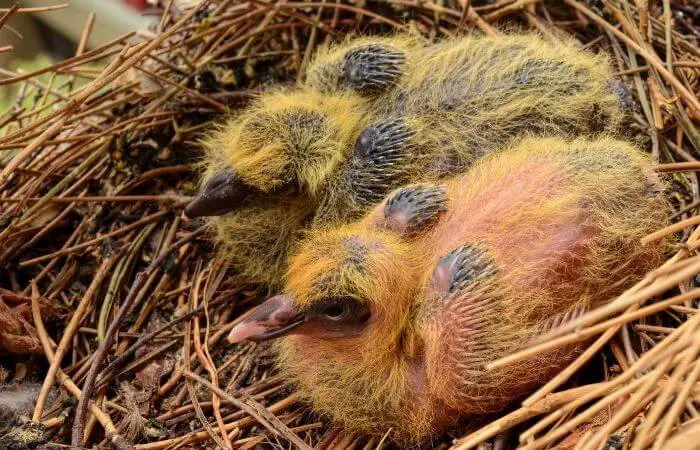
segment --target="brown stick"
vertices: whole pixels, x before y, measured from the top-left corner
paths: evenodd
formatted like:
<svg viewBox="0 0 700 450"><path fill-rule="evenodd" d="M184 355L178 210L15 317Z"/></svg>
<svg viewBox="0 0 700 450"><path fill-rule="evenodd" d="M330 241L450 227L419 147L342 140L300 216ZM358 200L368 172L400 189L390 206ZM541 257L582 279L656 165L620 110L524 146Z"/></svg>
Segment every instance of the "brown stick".
<svg viewBox="0 0 700 450"><path fill-rule="evenodd" d="M192 197L175 195L138 195L126 196L115 195L113 196L76 196L54 197L48 200L52 203L84 203L107 202L170 202L185 203L190 201ZM0 203L16 203L24 201L34 202L42 200L42 197L16 198L12 197L0 197Z"/></svg>
<svg viewBox="0 0 700 450"><path fill-rule="evenodd" d="M186 243L192 241L205 232L207 226L203 226L174 243L153 261L146 270L139 273L125 300L116 314L105 334L105 338L100 344L93 358L83 386L83 394L80 398L76 411L71 437L71 446L73 450L80 450L82 440L86 410L97 376L108 350L117 331L121 320L126 311L130 308L132 302L151 273L159 268L160 264L174 251Z"/></svg>
<svg viewBox="0 0 700 450"><path fill-rule="evenodd" d="M20 262L18 267L25 267L46 260L72 253L78 250L84 249L94 245L104 240L127 232L140 227L145 224L152 222L166 215L170 211L162 211L151 215L125 226L96 238L89 241L48 254Z"/></svg>
<svg viewBox="0 0 700 450"><path fill-rule="evenodd" d="M105 259L101 266L96 273L90 285L77 308L72 314L70 322L64 331L60 341L50 361L50 366L46 375L39 395L36 402L32 420L36 421L40 420L46 400L61 362L72 340L73 336L79 327L82 320L92 300L92 298L121 252L116 255Z"/></svg>
<svg viewBox="0 0 700 450"><path fill-rule="evenodd" d="M654 167L654 171L658 173L678 172L683 171L695 171L700 170L700 161L698 162L685 162L675 163L661 164Z"/></svg>
<svg viewBox="0 0 700 450"><path fill-rule="evenodd" d="M250 398L243 401L237 399L223 390L213 385L208 381L196 374L185 370L184 374L186 377L196 381L205 386L224 400L234 405L256 419L261 424L276 435L287 439L299 448L303 450L311 450L311 448L297 436L275 416L268 411L261 405Z"/></svg>
<svg viewBox="0 0 700 450"><path fill-rule="evenodd" d="M549 413L559 406L564 405L574 399L593 391L603 385L599 383L584 386L557 393L549 394L544 398L529 406L524 406L498 419L486 426L464 437L455 440L453 450L465 450L473 448L479 444L507 430L536 416Z"/></svg>
<svg viewBox="0 0 700 450"><path fill-rule="evenodd" d="M66 3L64 4L55 5L40 7L17 8L14 12L21 13L36 13L53 11L62 9L66 8L70 5ZM0 12L9 12L14 8L0 8Z"/></svg>
<svg viewBox="0 0 700 450"><path fill-rule="evenodd" d="M623 41L649 62L678 92L688 105L692 106L696 111L700 111L700 100L692 93L671 73L666 68L663 63L657 55L651 53L609 23L575 0L564 0L565 3L573 7L589 18L605 28L610 32Z"/></svg>
<svg viewBox="0 0 700 450"><path fill-rule="evenodd" d="M39 296L38 289L34 283L32 285L32 312L36 328L46 356L48 360L53 360L55 356L53 352L52 346L42 320L39 303ZM105 413L96 405L90 401L89 406L91 412L103 426L107 435L111 437L113 441L123 441L109 416ZM68 375L58 368L57 373L59 380L68 391L77 398L81 398L81 391ZM122 448L134 448L129 446Z"/></svg>

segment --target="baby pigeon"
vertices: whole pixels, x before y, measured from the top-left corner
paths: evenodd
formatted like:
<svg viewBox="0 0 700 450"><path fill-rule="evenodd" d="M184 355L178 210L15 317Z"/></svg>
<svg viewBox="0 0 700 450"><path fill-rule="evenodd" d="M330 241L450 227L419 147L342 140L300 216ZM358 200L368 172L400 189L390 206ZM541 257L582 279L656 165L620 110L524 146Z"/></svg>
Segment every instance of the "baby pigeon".
<svg viewBox="0 0 700 450"><path fill-rule="evenodd" d="M582 51L570 42L553 43L535 35L498 37L459 37L428 46L417 38L400 35L388 38L365 38L323 51L309 70L308 85L295 90L266 92L237 117L213 132L206 141L204 187L184 212L190 217L223 216L212 220L219 239L234 265L247 277L274 286L281 286L287 258L303 231L326 224L346 223L359 217L391 190L406 183L437 180L462 172L477 159L526 134L568 136L573 137L617 128L621 114L606 58Z"/></svg>
<svg viewBox="0 0 700 450"><path fill-rule="evenodd" d="M648 157L623 142L610 139L565 141L547 138L525 140L511 148L484 158L463 175L438 184L422 183L398 188L357 223L312 232L292 258L284 293L272 297L230 331L229 342L285 336L276 342L282 373L291 377L316 410L353 430L380 434L391 427L399 442L419 442L475 416L499 411L547 380L575 357L583 345L560 348L498 370L485 370L485 364L523 348L545 332L616 296L663 260L666 244L642 246L639 239L667 223L667 206Z"/></svg>

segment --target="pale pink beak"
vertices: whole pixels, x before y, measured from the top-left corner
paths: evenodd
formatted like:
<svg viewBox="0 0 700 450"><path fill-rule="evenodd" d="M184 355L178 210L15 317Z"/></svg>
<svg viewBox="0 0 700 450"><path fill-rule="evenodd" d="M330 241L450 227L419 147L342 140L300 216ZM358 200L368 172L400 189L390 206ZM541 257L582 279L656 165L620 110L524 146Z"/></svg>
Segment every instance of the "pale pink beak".
<svg viewBox="0 0 700 450"><path fill-rule="evenodd" d="M267 300L262 304L251 314L231 330L227 339L231 343L237 343L247 340L260 341L278 337L288 334L293 330L305 322L305 316L294 304L293 298L287 295L277 295Z"/></svg>

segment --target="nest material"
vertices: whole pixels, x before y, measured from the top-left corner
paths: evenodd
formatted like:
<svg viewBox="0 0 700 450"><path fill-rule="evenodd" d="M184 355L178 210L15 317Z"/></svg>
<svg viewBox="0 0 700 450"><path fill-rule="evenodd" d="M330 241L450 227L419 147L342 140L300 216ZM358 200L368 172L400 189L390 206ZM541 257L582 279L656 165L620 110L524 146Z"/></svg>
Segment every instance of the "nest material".
<svg viewBox="0 0 700 450"><path fill-rule="evenodd" d="M435 441L436 445L472 448L492 439L532 449L550 446L594 448L615 442L637 449L681 442L697 425L700 379L696 275L700 273L698 217L700 194L694 170L700 169L699 90L698 1L643 2L566 0L561 3L531 1L463 2L232 2L217 2L163 2L161 24L140 43L126 44L128 35L96 49L84 49L92 24L88 23L75 57L35 73L9 75L0 85L16 84L20 96L8 110L0 112L0 265L0 323L12 324L0 329L2 379L45 381L30 421L43 423L47 439L55 443L98 445L140 449L238 447L281 445L357 448L390 445L391 429L384 438L361 436L340 430L313 414L272 365L266 345L227 346L221 339L234 319L249 310L261 296L212 255L204 227L180 220L180 210L193 191L200 149L196 139L210 123L239 108L262 87L302 79L314 48L349 33L382 33L411 26L429 38L460 33L500 34L502 30L537 30L546 36L572 35L587 47L611 55L619 74L631 87L639 106L629 133L659 161L658 171L668 173L669 197L677 210L673 226L646 237L649 242L676 232L680 245L668 261L623 295L571 324L536 347L496 362L501 366L573 340L591 338L590 348L555 379L514 408ZM63 385L63 399L45 401L53 384ZM16 5L0 17L3 26L24 11ZM512 429L510 441L495 435Z"/></svg>

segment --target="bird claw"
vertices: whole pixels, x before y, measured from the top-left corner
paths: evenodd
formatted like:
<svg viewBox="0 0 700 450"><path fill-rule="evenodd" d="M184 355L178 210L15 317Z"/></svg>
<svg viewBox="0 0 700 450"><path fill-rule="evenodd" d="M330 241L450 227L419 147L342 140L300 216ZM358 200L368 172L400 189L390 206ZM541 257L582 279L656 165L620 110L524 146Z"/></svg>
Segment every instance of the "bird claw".
<svg viewBox="0 0 700 450"><path fill-rule="evenodd" d="M403 52L377 44L370 44L350 50L344 57L344 84L351 89L365 93L375 93L383 91L394 85L401 74L405 59Z"/></svg>
<svg viewBox="0 0 700 450"><path fill-rule="evenodd" d="M387 201L384 212L387 227L393 231L405 236L411 236L435 222L441 213L447 211L445 206L447 199L444 186L439 186L428 184L417 184L397 190Z"/></svg>

